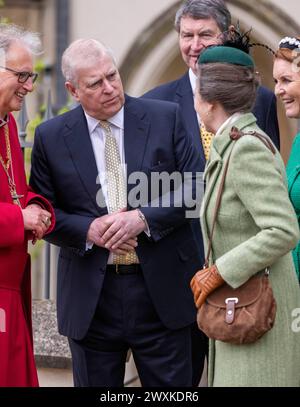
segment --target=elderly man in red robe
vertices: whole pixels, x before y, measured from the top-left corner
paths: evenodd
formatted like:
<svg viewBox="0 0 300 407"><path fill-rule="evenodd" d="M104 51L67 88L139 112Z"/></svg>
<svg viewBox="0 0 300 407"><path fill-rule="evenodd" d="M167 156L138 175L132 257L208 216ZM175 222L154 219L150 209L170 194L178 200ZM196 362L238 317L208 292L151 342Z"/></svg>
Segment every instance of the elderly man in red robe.
<svg viewBox="0 0 300 407"><path fill-rule="evenodd" d="M19 143L16 124L11 112L20 110L23 100L27 93L32 91L37 74L33 73L33 55L37 53L40 46L40 41L38 35L24 30L14 25L0 24L0 312L0 387L9 387L38 386L38 381L33 352L31 316L30 260L27 250L27 240L37 241L54 228L54 219L53 210L47 200L31 191L27 185L22 154Z"/></svg>

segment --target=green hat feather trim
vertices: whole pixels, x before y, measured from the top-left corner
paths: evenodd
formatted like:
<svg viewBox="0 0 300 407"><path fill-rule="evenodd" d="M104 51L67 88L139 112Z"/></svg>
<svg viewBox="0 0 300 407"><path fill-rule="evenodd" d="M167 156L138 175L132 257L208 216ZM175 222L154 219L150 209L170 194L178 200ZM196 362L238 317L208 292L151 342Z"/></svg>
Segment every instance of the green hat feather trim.
<svg viewBox="0 0 300 407"><path fill-rule="evenodd" d="M244 52L236 48L229 47L223 46L215 46L207 49L203 51L200 55L198 59L198 64L217 63L225 63L243 66L248 67L254 67L254 61L251 56Z"/></svg>

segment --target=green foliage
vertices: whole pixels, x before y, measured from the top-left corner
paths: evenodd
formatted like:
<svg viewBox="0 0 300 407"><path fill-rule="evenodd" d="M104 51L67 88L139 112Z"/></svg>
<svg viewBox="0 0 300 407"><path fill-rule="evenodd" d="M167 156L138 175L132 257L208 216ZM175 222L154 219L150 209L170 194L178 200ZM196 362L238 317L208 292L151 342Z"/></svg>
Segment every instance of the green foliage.
<svg viewBox="0 0 300 407"><path fill-rule="evenodd" d="M7 23L5 24L9 23L9 19L5 17L0 16L0 23Z"/></svg>
<svg viewBox="0 0 300 407"><path fill-rule="evenodd" d="M66 105L59 109L58 114L59 115L63 114L69 111L71 109L67 106L69 105Z"/></svg>
<svg viewBox="0 0 300 407"><path fill-rule="evenodd" d="M43 114L45 110L45 106L43 105L40 110L33 119L30 120L27 126L27 135L26 140L29 141L33 141L34 137L35 130L38 125L42 123L43 119Z"/></svg>
<svg viewBox="0 0 300 407"><path fill-rule="evenodd" d="M0 17L0 23L9 23L9 19L5 17L1 16ZM0 0L0 8L3 7L4 7L5 3L3 0Z"/></svg>
<svg viewBox="0 0 300 407"><path fill-rule="evenodd" d="M31 256L32 261L33 261L40 257L42 252L43 246L44 248L45 242L42 240L38 240L35 244L35 245L30 244L30 245L28 246L29 252Z"/></svg>
<svg viewBox="0 0 300 407"><path fill-rule="evenodd" d="M39 74L40 74L44 73L46 66L45 62L41 59L38 59L35 63L34 70Z"/></svg>
<svg viewBox="0 0 300 407"><path fill-rule="evenodd" d="M44 103L40 108L38 113L36 114L34 118L30 120L27 126L26 142L27 141L32 143L34 139L34 135L36 127L42 123L46 109L46 105ZM29 177L30 170L31 152L32 148L26 148L24 157L26 174L27 174L27 180ZM70 110L69 106L65 105L58 111L57 115L60 115Z"/></svg>

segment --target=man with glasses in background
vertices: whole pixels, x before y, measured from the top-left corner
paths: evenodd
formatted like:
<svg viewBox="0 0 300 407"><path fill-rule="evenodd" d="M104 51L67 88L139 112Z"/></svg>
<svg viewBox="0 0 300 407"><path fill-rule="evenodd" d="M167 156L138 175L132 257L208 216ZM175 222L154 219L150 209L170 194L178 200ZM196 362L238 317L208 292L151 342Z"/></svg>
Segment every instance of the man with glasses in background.
<svg viewBox="0 0 300 407"><path fill-rule="evenodd" d="M19 84L20 83L25 84L30 77L31 79L33 84L35 83L38 76L38 74L37 73L22 71L21 72L4 66L0 66L0 68L13 73L17 76Z"/></svg>
<svg viewBox="0 0 300 407"><path fill-rule="evenodd" d="M17 128L12 112L20 110L25 96L34 89L33 85L38 75L32 72L33 64L32 56L40 51L40 41L37 34L28 32L11 24L0 24L0 305L1 315L0 346L0 387L38 387L38 381L33 352L31 316L30 258L27 249L28 240L36 241L52 230L54 223L54 214L51 206L46 199L36 194L27 186L23 159L18 138Z"/></svg>

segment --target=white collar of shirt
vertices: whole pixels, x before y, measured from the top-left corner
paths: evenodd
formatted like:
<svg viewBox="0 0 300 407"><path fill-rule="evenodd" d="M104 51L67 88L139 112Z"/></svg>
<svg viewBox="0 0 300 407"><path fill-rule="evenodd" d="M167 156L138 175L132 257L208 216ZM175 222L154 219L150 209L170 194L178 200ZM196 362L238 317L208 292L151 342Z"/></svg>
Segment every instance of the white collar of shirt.
<svg viewBox="0 0 300 407"><path fill-rule="evenodd" d="M231 125L239 118L244 114L241 113L235 113L232 115L221 125L216 134L215 137L219 136L227 126Z"/></svg>
<svg viewBox="0 0 300 407"><path fill-rule="evenodd" d="M96 119L90 116L84 111L86 118L91 141L93 149L100 182L102 190L106 203L108 202L107 187L107 181L105 163L105 143L106 137L105 132L99 124L99 120ZM124 107L119 112L107 121L112 125L111 127L112 133L117 143L119 149L121 164L125 164L125 160L124 141ZM125 165L123 169L125 173Z"/></svg>
<svg viewBox="0 0 300 407"><path fill-rule="evenodd" d="M106 204L108 203L107 178L106 173L104 152L105 148L105 138L106 138L104 130L99 126L99 120L92 117L85 112L84 112L87 122L88 129L94 153L96 164L98 171L98 178ZM116 115L115 115L107 120L112 125L111 129L114 136L116 140L119 150L121 162L123 164L125 163L124 140L124 106ZM113 257L111 252L107 264L113 264ZM94 245L88 242L87 243L86 250L91 249ZM124 176L126 177L126 169L124 164L123 168L124 172Z"/></svg>
<svg viewBox="0 0 300 407"><path fill-rule="evenodd" d="M4 119L0 118L0 128L7 124L9 121L9 115L7 115L3 118Z"/></svg>
<svg viewBox="0 0 300 407"><path fill-rule="evenodd" d="M122 107L120 111L115 115L108 120L107 121L111 124L122 130L124 130L124 107ZM94 118L93 117L89 115L84 111L84 112L87 122L89 133L91 135L97 127L99 123L99 120Z"/></svg>
<svg viewBox="0 0 300 407"><path fill-rule="evenodd" d="M194 98L195 96L197 81L197 77L194 73L190 67L189 72L189 77L192 90L193 94ZM199 126L201 125L201 120L199 115L196 111L197 117L197 118Z"/></svg>
<svg viewBox="0 0 300 407"><path fill-rule="evenodd" d="M191 86L193 93L194 97L195 96L197 80L197 76L194 73L190 67L189 72L189 77Z"/></svg>

